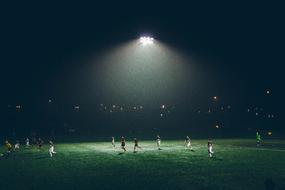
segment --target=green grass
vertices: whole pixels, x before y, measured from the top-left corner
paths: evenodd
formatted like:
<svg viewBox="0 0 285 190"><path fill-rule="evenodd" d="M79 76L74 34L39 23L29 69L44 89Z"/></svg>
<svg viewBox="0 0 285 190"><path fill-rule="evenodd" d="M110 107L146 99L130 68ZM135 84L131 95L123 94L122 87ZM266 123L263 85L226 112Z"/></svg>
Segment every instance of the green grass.
<svg viewBox="0 0 285 190"><path fill-rule="evenodd" d="M264 182L267 178L271 178L279 189L285 187L285 141L277 140L266 141L262 147L256 149L254 140L230 139L214 141L215 159L210 159L207 153L206 140L193 140L194 153L186 149L183 141L162 141L162 150L158 152L155 142L151 141L144 141L139 144L144 148L136 153L132 152L133 146L133 142L127 142L127 152L122 154L118 143L117 148L113 148L109 142L83 143L56 144L55 150L58 151L54 158L49 158L47 145L41 152L35 148L23 148L19 151L11 153L10 157L0 157L0 189L7 190L24 189L40 189L40 190L51 189L55 190L64 189L174 189L264 189ZM4 151L3 147L0 151Z"/></svg>

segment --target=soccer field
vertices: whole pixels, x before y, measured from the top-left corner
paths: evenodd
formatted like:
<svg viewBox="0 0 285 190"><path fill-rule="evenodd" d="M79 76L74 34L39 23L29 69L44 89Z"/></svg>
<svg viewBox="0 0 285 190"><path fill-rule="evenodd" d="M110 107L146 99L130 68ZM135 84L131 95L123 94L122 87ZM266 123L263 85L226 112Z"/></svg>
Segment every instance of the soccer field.
<svg viewBox="0 0 285 190"><path fill-rule="evenodd" d="M192 143L194 151L187 150L183 141L162 141L161 150L157 150L155 141L144 141L138 142L143 149L133 154L133 141L127 141L127 152L123 154L118 143L114 149L110 142L78 143L55 144L56 155L52 158L49 157L47 144L42 151L35 148L25 148L21 147L20 151L13 152L7 157L0 157L0 190L33 189L38 189L42 190L51 189L126 189L244 189L265 189L265 181L271 179L275 185L276 189L281 189L285 187L285 140L269 140L264 142L263 146L256 148L254 140L238 139L223 139L214 141L215 158L209 158L207 151L207 140L194 140L193 138ZM4 152L3 146L0 152Z"/></svg>

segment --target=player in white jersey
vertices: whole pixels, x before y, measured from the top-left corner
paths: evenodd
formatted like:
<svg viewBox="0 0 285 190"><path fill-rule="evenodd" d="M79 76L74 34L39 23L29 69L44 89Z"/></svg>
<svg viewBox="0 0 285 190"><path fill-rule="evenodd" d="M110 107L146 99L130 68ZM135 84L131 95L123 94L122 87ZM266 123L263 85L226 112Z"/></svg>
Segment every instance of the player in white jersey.
<svg viewBox="0 0 285 190"><path fill-rule="evenodd" d="M157 135L156 140L157 146L159 151L160 150L162 149L160 147L161 143L161 139L159 135Z"/></svg>
<svg viewBox="0 0 285 190"><path fill-rule="evenodd" d="M14 146L14 150L20 149L20 145L19 141L16 141L15 145Z"/></svg>
<svg viewBox="0 0 285 190"><path fill-rule="evenodd" d="M213 144L211 140L209 140L207 144L208 144L208 151L209 157L213 157L214 152L213 149Z"/></svg>
<svg viewBox="0 0 285 190"><path fill-rule="evenodd" d="M190 148L188 149L193 150L192 148L191 141L190 137L188 136L186 136L185 143L187 148Z"/></svg>
<svg viewBox="0 0 285 190"><path fill-rule="evenodd" d="M30 147L30 142L29 138L26 138L26 147Z"/></svg>
<svg viewBox="0 0 285 190"><path fill-rule="evenodd" d="M115 147L115 139L116 138L112 137L112 141L111 142L113 147Z"/></svg>
<svg viewBox="0 0 285 190"><path fill-rule="evenodd" d="M54 146L52 141L49 141L50 146L49 151L50 157L53 157L53 154L57 154L56 153L54 150Z"/></svg>

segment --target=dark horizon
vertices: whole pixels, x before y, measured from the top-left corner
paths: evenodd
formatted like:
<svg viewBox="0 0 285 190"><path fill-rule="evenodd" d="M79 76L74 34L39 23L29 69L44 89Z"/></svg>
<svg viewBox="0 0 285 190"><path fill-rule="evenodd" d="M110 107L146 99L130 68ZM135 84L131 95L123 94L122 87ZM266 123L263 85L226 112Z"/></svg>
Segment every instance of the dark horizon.
<svg viewBox="0 0 285 190"><path fill-rule="evenodd" d="M59 3L55 5L33 4L14 5L7 3L4 6L1 41L2 48L1 63L1 79L2 83L1 100L1 111L4 119L0 129L11 131L20 131L24 129L48 131L66 123L73 123L74 106L79 106L81 114L78 120L87 122L86 130L100 131L103 124L100 118L102 114L99 108L100 104L115 105L125 105L130 107L142 105L155 113L161 105L177 106L171 119L174 124L182 121L185 127L189 121L204 126L196 114L199 110L207 111L207 109L231 105L234 113L226 119L231 121L226 125L242 131L252 124L254 129L262 129L283 130L282 71L284 59L284 29L282 25L284 16L282 6L259 3L242 4L213 4L201 5L197 3L188 3L184 5L174 6L163 3L153 3L147 7L128 4L113 6L97 3L84 6L79 6L72 4ZM149 79L142 73L142 79L126 85L124 80L136 76L129 72L107 80L113 82L124 77L120 84L126 86L104 86L100 79L106 79L100 69L93 73L92 69L103 66L103 62L98 61L90 62L92 56L99 57L103 55L113 55L112 50L138 38L142 35L149 35L166 46L173 49L173 56L177 52L189 59L179 68L184 74L174 73L170 76L172 68L161 71L161 77L154 73L152 83L145 84ZM256 118L246 118L246 109L263 108L261 121L255 122ZM207 120L206 128L222 120L226 116L217 115ZM130 120L139 121L140 116L133 116L129 114ZM264 122L268 116L274 115L273 122L269 121ZM212 100L214 96L218 96L218 103ZM17 111L17 105L22 106L22 111ZM172 86L170 90L161 81ZM150 96L139 97L142 92ZM188 112L193 118L188 119ZM92 116L94 111L98 116ZM130 85L135 88L127 89ZM133 94L127 90L134 90ZM170 127L169 131L176 130ZM155 125L157 118L153 119ZM115 93L108 96L109 92ZM130 126L129 130L135 130Z"/></svg>

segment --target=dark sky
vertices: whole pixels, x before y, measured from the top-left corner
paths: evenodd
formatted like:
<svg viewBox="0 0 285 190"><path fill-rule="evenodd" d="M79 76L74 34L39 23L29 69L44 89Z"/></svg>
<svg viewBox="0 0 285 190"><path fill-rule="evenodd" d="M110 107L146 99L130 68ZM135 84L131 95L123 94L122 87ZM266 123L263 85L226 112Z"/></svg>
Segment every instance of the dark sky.
<svg viewBox="0 0 285 190"><path fill-rule="evenodd" d="M137 38L141 33L148 33L167 44L199 58L203 67L217 77L217 81L222 81L214 91L205 91L200 93L212 95L217 94L233 101L237 96L245 102L249 102L255 99L262 101L262 96L269 88L275 96L278 103L282 90L283 75L282 68L284 61L284 6L272 3L249 3L239 4L227 2L219 3L188 3L144 2L125 3L121 2L95 3L88 4L74 3L68 2L51 4L46 2L28 3L20 3L2 4L1 23L1 88L2 104L36 104L51 97L65 97L73 93L57 85L66 80L74 70L80 68L80 60L84 60L85 55ZM69 101L67 97L61 101Z"/></svg>

